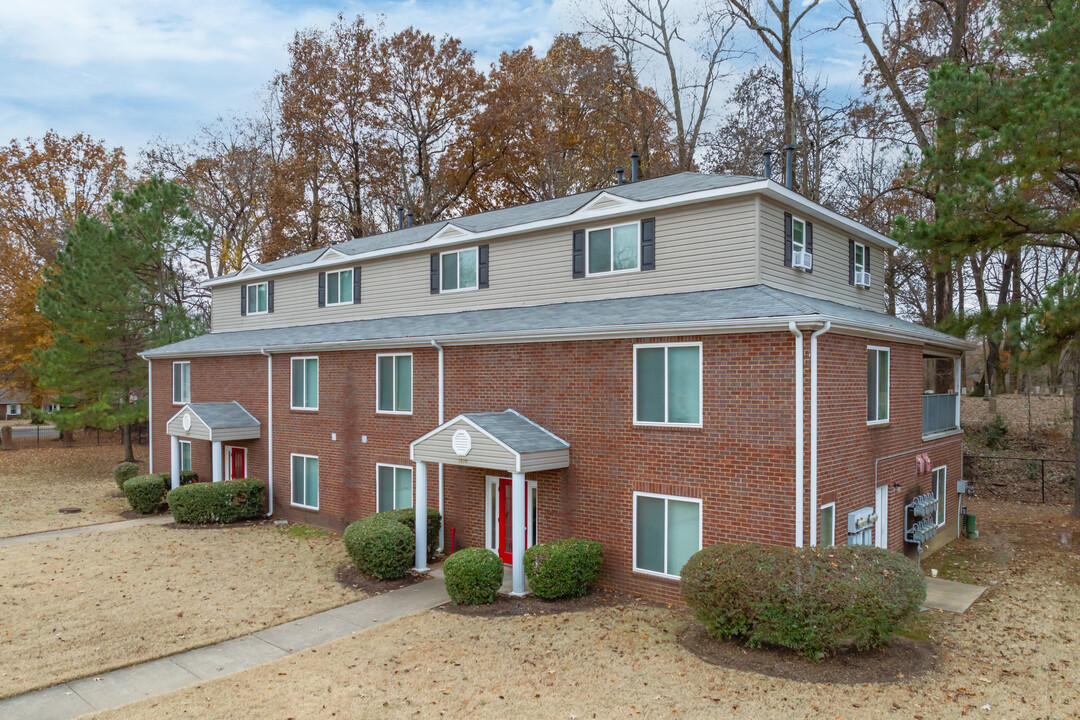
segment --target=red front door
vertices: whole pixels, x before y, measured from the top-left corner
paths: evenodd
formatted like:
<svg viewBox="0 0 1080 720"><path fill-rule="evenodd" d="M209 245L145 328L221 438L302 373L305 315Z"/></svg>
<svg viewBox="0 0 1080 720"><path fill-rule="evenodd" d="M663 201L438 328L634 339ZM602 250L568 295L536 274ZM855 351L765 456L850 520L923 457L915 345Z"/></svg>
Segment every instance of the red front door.
<svg viewBox="0 0 1080 720"><path fill-rule="evenodd" d="M246 452L244 448L230 448L231 458L230 457L231 468L231 479L239 479L246 478Z"/></svg>
<svg viewBox="0 0 1080 720"><path fill-rule="evenodd" d="M508 478L500 478L498 484L497 522L498 534L497 548L499 556L505 563L509 564L513 562L512 543L512 480Z"/></svg>

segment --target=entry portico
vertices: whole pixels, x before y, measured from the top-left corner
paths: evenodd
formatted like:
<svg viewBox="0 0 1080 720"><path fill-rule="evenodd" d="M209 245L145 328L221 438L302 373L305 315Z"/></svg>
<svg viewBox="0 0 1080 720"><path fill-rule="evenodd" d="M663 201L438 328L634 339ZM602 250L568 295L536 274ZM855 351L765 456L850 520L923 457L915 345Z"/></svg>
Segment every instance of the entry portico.
<svg viewBox="0 0 1080 720"><path fill-rule="evenodd" d="M410 459L416 463L415 505L418 518L427 512L427 463L432 462L503 471L511 474L511 514L513 595L525 595L523 555L526 548L526 473L569 467L569 443L512 409L501 412L469 413L457 416L410 443ZM426 571L427 524L418 520L416 527L416 570Z"/></svg>
<svg viewBox="0 0 1080 720"><path fill-rule="evenodd" d="M180 485L181 461L180 443L182 438L209 441L212 445L212 482L219 482L223 479L222 464L223 453L222 442L257 439L261 436L261 423L236 401L224 403L187 403L166 423L166 431L170 438L170 456L171 486L175 489Z"/></svg>

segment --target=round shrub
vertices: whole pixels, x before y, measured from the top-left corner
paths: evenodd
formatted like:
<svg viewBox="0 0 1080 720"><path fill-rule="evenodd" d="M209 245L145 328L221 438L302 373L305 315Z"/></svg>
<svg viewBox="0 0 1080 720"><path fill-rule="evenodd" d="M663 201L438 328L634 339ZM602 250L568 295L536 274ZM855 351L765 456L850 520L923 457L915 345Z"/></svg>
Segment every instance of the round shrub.
<svg viewBox="0 0 1080 720"><path fill-rule="evenodd" d="M428 509L427 536L427 554L430 559L436 552L439 542L439 533L441 526L441 515L437 509ZM394 519L408 527L415 537L415 508L408 508L394 511L386 511L377 514Z"/></svg>
<svg viewBox="0 0 1080 720"><path fill-rule="evenodd" d="M596 581L602 568L604 556L601 544L595 541L574 538L537 544L525 551L523 560L524 568L531 592L541 598L551 599L579 597L587 594L588 586Z"/></svg>
<svg viewBox="0 0 1080 720"><path fill-rule="evenodd" d="M137 463L131 462L122 462L114 467L113 472L114 478L120 490L123 491L125 482L139 475L139 467Z"/></svg>
<svg viewBox="0 0 1080 720"><path fill-rule="evenodd" d="M156 512L161 506L164 501L168 487L167 481L158 474L135 476L124 483L123 490L131 508L137 512L144 514Z"/></svg>
<svg viewBox="0 0 1080 720"><path fill-rule="evenodd" d="M464 604L473 605L489 603L494 601L502 584L504 573L502 560L493 551L483 548L466 548L456 552L445 561L443 568L447 593L455 604Z"/></svg>
<svg viewBox="0 0 1080 720"><path fill-rule="evenodd" d="M349 524L344 533L344 540L348 554L359 572L364 575L380 579L395 579L403 577L415 558L415 536L413 530L387 513L378 513Z"/></svg>
<svg viewBox="0 0 1080 720"><path fill-rule="evenodd" d="M262 516L266 493L265 483L257 479L239 479L215 483L201 483L185 485L169 491L165 498L176 522L197 524L214 523L229 523Z"/></svg>
<svg viewBox="0 0 1080 720"><path fill-rule="evenodd" d="M704 548L689 559L681 572L681 594L709 635L717 639L738 638L750 646L773 645L787 647L813 660L844 648L868 649L885 644L907 618L917 612L925 597L925 581L914 563L898 553L869 546L810 547L799 549L748 545L718 545Z"/></svg>

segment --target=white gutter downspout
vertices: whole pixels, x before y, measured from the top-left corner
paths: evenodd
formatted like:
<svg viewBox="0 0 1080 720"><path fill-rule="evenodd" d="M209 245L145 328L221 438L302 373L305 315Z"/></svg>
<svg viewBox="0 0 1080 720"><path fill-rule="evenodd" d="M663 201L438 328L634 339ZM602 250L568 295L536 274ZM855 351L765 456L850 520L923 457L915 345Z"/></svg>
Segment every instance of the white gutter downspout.
<svg viewBox="0 0 1080 720"><path fill-rule="evenodd" d="M267 381L268 423L267 431L268 449L268 468L267 472L268 494L268 517L273 516L273 411L272 370L272 356L264 348L260 350L260 354L264 355L268 358Z"/></svg>
<svg viewBox="0 0 1080 720"><path fill-rule="evenodd" d="M443 347L433 338L430 344L438 349L438 423L441 427L444 422L444 354ZM440 517L440 529L438 550L442 553L444 546L445 529L444 512L444 465L440 462L438 466L438 502Z"/></svg>
<svg viewBox="0 0 1080 720"><path fill-rule="evenodd" d="M831 322L826 321L823 327L813 333L810 338L811 352L810 427L810 546L817 546L817 504L818 492L817 488L818 470L818 362L817 343L818 337L828 332L831 327Z"/></svg>
<svg viewBox="0 0 1080 720"><path fill-rule="evenodd" d="M154 474L153 439L154 435L153 430L153 398L152 375L152 360L147 358L148 366L148 427L149 459L148 474Z"/></svg>
<svg viewBox="0 0 1080 720"><path fill-rule="evenodd" d="M789 329L795 336L795 497L796 512L795 517L795 547L799 548L803 547L804 507L804 386L803 367L803 335L793 320L789 325Z"/></svg>

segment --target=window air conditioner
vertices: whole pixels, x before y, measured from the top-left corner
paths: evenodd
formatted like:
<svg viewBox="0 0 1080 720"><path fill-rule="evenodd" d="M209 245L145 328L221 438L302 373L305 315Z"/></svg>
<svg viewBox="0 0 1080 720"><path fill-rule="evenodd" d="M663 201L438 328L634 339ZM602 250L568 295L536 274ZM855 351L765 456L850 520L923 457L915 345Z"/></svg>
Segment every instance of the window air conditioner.
<svg viewBox="0 0 1080 720"><path fill-rule="evenodd" d="M871 287L871 277L868 271L855 272L855 285L862 287Z"/></svg>
<svg viewBox="0 0 1080 720"><path fill-rule="evenodd" d="M804 251L794 251L792 254L792 267L806 271L810 271L812 268L812 253Z"/></svg>

